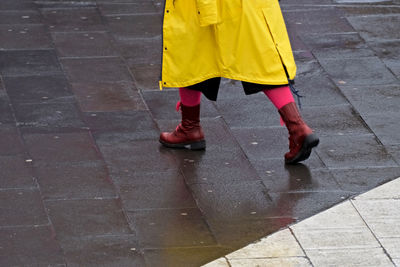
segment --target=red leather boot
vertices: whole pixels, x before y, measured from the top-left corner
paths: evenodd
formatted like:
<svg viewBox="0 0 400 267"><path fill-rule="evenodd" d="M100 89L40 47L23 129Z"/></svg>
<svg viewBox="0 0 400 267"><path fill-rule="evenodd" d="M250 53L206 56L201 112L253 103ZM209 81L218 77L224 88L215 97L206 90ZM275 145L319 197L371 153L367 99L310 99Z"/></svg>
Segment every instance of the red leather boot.
<svg viewBox="0 0 400 267"><path fill-rule="evenodd" d="M191 107L180 104L181 111L182 115L182 120L180 124L176 127L175 131L171 132L162 132L159 139L160 143L167 147L174 148L187 148L193 150L200 150L205 149L206 145L204 138L204 134L200 125L200 105L195 106Z"/></svg>
<svg viewBox="0 0 400 267"><path fill-rule="evenodd" d="M294 164L304 160L308 159L311 153L312 148L316 147L319 143L319 139L307 125L303 120L300 115L296 105L293 101L278 110L282 118L285 123L289 133L289 149L290 151L285 154L285 162L288 164Z"/></svg>

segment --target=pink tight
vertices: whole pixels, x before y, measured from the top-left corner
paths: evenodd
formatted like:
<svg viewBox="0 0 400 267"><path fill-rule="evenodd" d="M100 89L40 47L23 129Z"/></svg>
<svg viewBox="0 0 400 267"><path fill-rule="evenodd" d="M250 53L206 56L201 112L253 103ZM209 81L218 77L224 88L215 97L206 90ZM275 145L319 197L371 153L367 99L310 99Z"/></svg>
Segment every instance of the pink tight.
<svg viewBox="0 0 400 267"><path fill-rule="evenodd" d="M272 89L268 89L263 91L265 94L276 107L279 110L284 106L295 101L288 85L276 88ZM200 104L201 98L201 92L185 88L179 88L179 92L182 104L186 106L195 106Z"/></svg>

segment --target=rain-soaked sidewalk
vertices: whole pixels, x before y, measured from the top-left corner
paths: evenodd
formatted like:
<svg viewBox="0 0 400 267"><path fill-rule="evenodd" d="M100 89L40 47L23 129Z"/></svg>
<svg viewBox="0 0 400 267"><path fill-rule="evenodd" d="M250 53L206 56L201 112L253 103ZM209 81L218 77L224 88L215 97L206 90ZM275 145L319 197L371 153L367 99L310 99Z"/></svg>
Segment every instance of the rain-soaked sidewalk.
<svg viewBox="0 0 400 267"><path fill-rule="evenodd" d="M207 139L207 150L203 152L173 151L161 147L158 142L159 130L174 129L179 117L174 108L179 96L176 89L159 90L162 8L161 0L105 0L101 1L25 0L0 0L0 266L200 266L361 193L400 176L400 0L368 2L364 0L280 0L298 64L297 86L306 97L302 99L304 117L320 136L321 144L309 160L296 166L285 166L282 158L287 148L287 132L279 123L278 113L263 95L245 96L238 82L224 80L217 104L204 100L202 104L202 121Z"/></svg>

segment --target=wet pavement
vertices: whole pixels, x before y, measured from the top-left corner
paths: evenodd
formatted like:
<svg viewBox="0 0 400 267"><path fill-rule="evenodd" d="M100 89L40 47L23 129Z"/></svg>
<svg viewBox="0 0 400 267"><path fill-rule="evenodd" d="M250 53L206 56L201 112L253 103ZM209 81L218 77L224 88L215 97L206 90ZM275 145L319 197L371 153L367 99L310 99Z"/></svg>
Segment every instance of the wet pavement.
<svg viewBox="0 0 400 267"><path fill-rule="evenodd" d="M278 114L263 94L245 97L239 82L224 80L217 104L204 100L202 104L202 123L207 139L207 151L201 152L168 150L160 146L158 140L160 130L172 130L180 118L174 107L178 97L177 89L158 90L160 68L162 5L160 0L64 1L0 0L0 7L0 241L0 266L199 266L225 255L291 224L320 212L338 203L400 176L400 64L399 51L400 1L326 0L282 0L281 4L298 64L297 86L304 94L302 114L320 137L321 143L309 160L296 166L285 166L282 158L287 149L287 132L279 124Z"/></svg>

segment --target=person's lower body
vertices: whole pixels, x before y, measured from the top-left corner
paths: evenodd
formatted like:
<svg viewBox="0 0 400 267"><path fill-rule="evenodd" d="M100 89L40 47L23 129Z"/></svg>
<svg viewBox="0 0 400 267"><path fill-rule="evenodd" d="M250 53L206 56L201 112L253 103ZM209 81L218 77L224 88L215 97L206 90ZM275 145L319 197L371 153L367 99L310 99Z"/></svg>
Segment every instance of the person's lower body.
<svg viewBox="0 0 400 267"><path fill-rule="evenodd" d="M285 155L285 163L292 164L308 159L311 153L312 148L316 147L319 142L318 138L303 120L298 110L289 86L276 86L263 90L265 94L276 107L281 117L289 132L289 151ZM173 132L163 132L160 136L160 142L165 146L173 148L188 148L194 150L205 149L206 145L203 132L200 123L200 112L201 92L195 89L181 88L179 90L181 101L177 103L180 108L182 113L182 121Z"/></svg>

